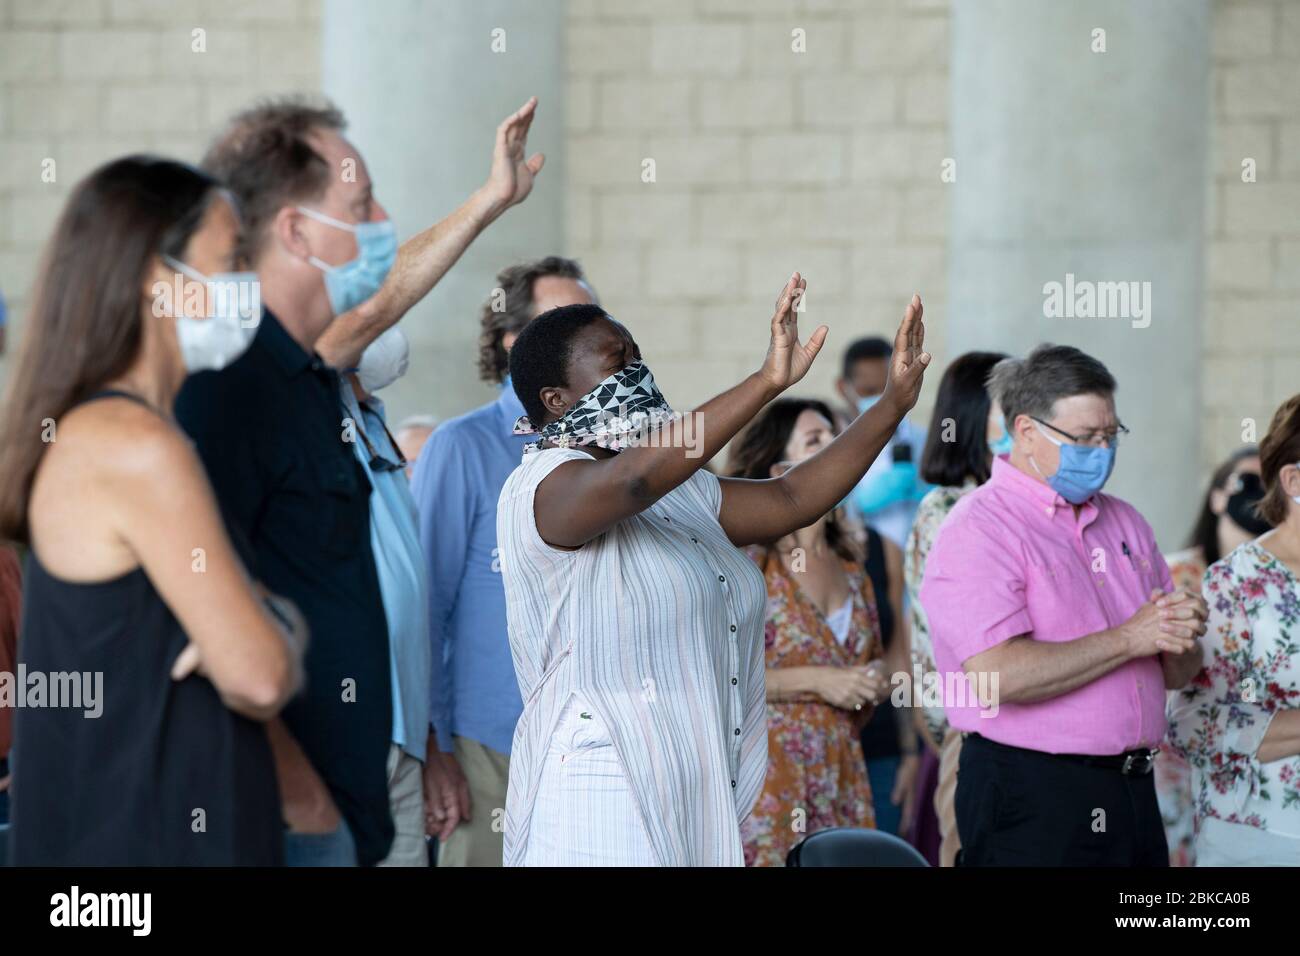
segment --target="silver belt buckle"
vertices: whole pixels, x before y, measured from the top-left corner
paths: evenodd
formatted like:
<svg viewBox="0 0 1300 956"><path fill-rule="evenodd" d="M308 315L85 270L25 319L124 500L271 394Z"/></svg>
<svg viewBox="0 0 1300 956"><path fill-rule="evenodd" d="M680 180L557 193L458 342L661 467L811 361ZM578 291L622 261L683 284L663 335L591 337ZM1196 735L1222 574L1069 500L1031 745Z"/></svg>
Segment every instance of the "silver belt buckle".
<svg viewBox="0 0 1300 956"><path fill-rule="evenodd" d="M1152 771L1154 763L1154 756L1159 751L1153 750L1145 754L1130 754L1126 757L1121 769L1122 775L1147 775Z"/></svg>

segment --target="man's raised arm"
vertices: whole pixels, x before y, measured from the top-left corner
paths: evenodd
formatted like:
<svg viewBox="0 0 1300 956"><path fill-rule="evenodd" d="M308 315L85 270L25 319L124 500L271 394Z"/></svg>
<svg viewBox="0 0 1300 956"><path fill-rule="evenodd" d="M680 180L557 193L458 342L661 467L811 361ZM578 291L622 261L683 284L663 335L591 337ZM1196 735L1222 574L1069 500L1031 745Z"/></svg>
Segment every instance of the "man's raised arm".
<svg viewBox="0 0 1300 956"><path fill-rule="evenodd" d="M328 363L337 368L356 367L364 349L426 295L451 268L470 244L501 214L527 197L545 161L541 152L525 159L527 135L538 104L535 96L498 126L489 178L463 204L444 219L406 241L400 248L395 263L378 293L358 307L338 316L321 336L315 348Z"/></svg>

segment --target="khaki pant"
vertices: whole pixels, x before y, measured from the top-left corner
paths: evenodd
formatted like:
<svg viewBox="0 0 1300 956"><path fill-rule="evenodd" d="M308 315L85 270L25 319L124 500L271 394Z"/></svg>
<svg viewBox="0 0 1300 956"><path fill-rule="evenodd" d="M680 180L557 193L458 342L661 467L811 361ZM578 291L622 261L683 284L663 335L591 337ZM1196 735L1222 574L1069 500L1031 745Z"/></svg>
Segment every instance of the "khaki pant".
<svg viewBox="0 0 1300 956"><path fill-rule="evenodd" d="M395 827L395 836L388 856L377 865L395 867L428 867L428 853L425 834L423 779L423 764L405 752L395 744L391 744L387 765L390 808Z"/></svg>
<svg viewBox="0 0 1300 956"><path fill-rule="evenodd" d="M471 819L460 823L438 849L437 866L442 867L500 867L503 861L504 847L504 814L510 757L471 739L455 736L453 740L455 757L466 779L470 796Z"/></svg>
<svg viewBox="0 0 1300 956"><path fill-rule="evenodd" d="M940 749L938 779L934 799L934 807L940 831L940 866L952 868L961 845L956 822L955 803L958 766L962 742L961 732L949 727L945 732Z"/></svg>

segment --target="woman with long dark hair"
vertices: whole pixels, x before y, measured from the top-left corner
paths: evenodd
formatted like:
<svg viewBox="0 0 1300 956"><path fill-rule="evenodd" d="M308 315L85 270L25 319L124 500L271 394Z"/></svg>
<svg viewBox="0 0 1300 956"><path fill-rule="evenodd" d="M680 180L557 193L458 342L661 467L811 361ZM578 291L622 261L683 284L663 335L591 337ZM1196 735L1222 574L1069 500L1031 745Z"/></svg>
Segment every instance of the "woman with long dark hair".
<svg viewBox="0 0 1300 956"><path fill-rule="evenodd" d="M103 165L75 187L49 244L0 427L0 536L29 545L18 661L30 675L73 674L78 695L60 706L18 707L14 724L11 861L20 865L269 865L281 861L283 840L275 776L262 722L275 715L300 684L303 627L293 607L258 590L235 553L200 462L172 416L173 401L187 373L228 364L247 346L260 313L249 275L233 273L238 219L228 197L208 174L170 160L135 155Z"/></svg>
<svg viewBox="0 0 1300 956"><path fill-rule="evenodd" d="M768 594L765 635L768 760L763 788L742 830L747 865L782 866L790 849L806 835L828 827L871 827L874 820L871 790L858 734L877 704L888 699L889 685L882 662L883 650L876 599L859 550L833 511L767 546L754 545L746 550L763 572ZM731 450L729 476L757 481L777 477L816 454L834 439L833 412L823 401L779 398L761 412Z"/></svg>
<svg viewBox="0 0 1300 956"><path fill-rule="evenodd" d="M935 486L920 502L905 550L904 575L909 598L912 669L922 677L922 687L913 686L913 701L927 746L935 819L938 830L937 862L951 867L960 848L953 802L962 735L948 727L942 701L925 697L925 675L937 675L926 614L919 598L927 557L942 523L962 497L989 479L993 456L1009 452L1010 440L999 408L986 387L990 371L1006 355L990 352L969 352L952 361L941 378L921 463L921 478Z"/></svg>

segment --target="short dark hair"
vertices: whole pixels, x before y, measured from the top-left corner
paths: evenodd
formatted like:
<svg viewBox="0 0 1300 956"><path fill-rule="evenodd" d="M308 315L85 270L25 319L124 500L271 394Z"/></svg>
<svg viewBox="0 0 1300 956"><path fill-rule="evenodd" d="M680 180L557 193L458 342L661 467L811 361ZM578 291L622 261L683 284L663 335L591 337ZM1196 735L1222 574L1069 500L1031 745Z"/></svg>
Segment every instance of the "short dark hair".
<svg viewBox="0 0 1300 956"><path fill-rule="evenodd" d="M478 365L480 378L485 381L501 383L509 369L508 353L502 344L506 334L518 334L532 319L534 284L543 277L556 277L587 281L579 262L573 259L553 255L509 266L497 273L495 289L481 308Z"/></svg>
<svg viewBox="0 0 1300 956"><path fill-rule="evenodd" d="M991 370L1007 356L1002 353L976 351L963 354L950 364L941 378L920 467L921 476L926 482L941 486L961 486L969 477L982 484L990 477L991 457L987 442L987 422L992 403L986 384Z"/></svg>
<svg viewBox="0 0 1300 956"><path fill-rule="evenodd" d="M1073 396L1089 394L1110 397L1117 389L1116 380L1100 361L1071 346L1040 344L1025 359L1007 358L998 363L991 371L987 388L1000 405L1009 429L1021 413L1044 420L1051 419L1056 401Z"/></svg>
<svg viewBox="0 0 1300 956"><path fill-rule="evenodd" d="M538 428L545 423L547 412L540 398L540 390L550 387L568 387L568 370L574 340L580 331L595 322L608 317L604 309L595 304L574 304L550 310L536 317L523 328L509 353L509 369L512 386L531 422Z"/></svg>
<svg viewBox="0 0 1300 956"><path fill-rule="evenodd" d="M845 350L842 362L842 377L847 380L851 375L853 367L858 361L888 359L892 356L892 345L884 337L872 336L858 339L852 342Z"/></svg>
<svg viewBox="0 0 1300 956"><path fill-rule="evenodd" d="M222 180L237 198L242 220L240 255L249 263L255 262L265 240L265 229L283 205L320 198L329 186L331 171L328 164L307 139L316 130L341 131L347 127L343 115L333 104L296 97L263 100L235 116L208 149L201 166Z"/></svg>
<svg viewBox="0 0 1300 956"><path fill-rule="evenodd" d="M1261 475L1265 490L1264 497L1255 506L1259 516L1275 527L1280 525L1286 520L1289 504L1288 496L1280 481L1280 472L1286 465L1300 463L1300 393L1286 400L1276 411L1267 433L1260 443Z"/></svg>

